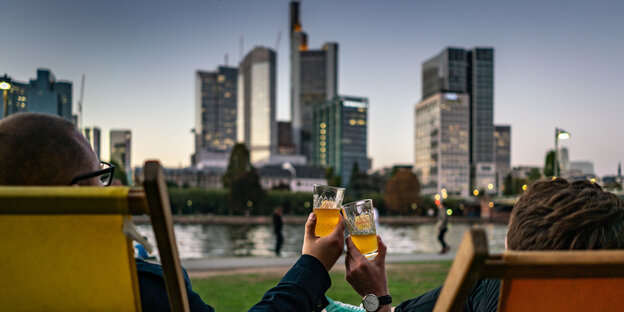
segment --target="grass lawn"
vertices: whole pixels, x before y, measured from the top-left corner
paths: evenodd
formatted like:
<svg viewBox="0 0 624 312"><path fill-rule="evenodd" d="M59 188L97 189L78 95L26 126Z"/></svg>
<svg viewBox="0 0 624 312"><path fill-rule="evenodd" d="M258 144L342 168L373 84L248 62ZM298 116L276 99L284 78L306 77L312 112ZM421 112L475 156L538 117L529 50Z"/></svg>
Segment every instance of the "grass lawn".
<svg viewBox="0 0 624 312"><path fill-rule="evenodd" d="M204 278L192 278L193 289L201 296L204 301L212 306L218 311L245 311L258 301L267 290L276 285L284 273L268 273L236 274L222 275ZM439 261L435 262L419 262L395 264L387 264L388 282L395 306L405 300L413 298L442 284L451 265L451 261ZM344 267L333 269L330 273L332 280L332 285L327 294L330 298L347 303L359 305L361 299L344 279Z"/></svg>

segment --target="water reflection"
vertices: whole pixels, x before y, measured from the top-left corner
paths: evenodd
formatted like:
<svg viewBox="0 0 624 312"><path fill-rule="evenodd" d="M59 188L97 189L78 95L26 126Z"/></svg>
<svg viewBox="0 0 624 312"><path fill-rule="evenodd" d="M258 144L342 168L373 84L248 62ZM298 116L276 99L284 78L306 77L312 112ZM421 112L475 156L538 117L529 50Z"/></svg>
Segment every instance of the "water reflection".
<svg viewBox="0 0 624 312"><path fill-rule="evenodd" d="M247 256L267 257L274 256L275 239L271 225L234 226L228 225L175 225L174 228L181 258L185 259L198 258L240 257ZM437 253L440 249L433 223L407 226L393 226L381 225L378 231L388 248L388 253L397 254ZM451 247L451 251L455 251L461 240L466 230L473 226L481 227L486 231L491 252L502 252L504 248L504 239L508 227L504 224L482 223L478 224L460 223L449 223L446 241ZM304 233L304 225L284 225L284 244L282 250L282 256L295 256L300 254ZM148 238L150 242L155 243L154 235L150 225L138 225L139 231Z"/></svg>

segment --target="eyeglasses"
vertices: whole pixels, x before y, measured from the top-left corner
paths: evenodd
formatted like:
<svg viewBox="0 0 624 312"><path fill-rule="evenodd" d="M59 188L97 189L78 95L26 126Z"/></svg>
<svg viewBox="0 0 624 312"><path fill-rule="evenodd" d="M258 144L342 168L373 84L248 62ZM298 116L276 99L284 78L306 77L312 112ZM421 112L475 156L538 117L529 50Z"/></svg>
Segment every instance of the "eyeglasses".
<svg viewBox="0 0 624 312"><path fill-rule="evenodd" d="M73 185L77 183L82 180L90 179L99 176L100 180L104 186L108 186L112 183L115 166L111 164L106 162L100 161L101 170L76 176L72 180L69 185Z"/></svg>

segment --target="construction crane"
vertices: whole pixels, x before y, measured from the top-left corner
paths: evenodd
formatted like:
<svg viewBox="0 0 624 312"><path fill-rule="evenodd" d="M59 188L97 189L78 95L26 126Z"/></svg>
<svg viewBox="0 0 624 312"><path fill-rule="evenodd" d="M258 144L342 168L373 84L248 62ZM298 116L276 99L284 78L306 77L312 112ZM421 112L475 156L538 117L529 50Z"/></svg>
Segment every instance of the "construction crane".
<svg viewBox="0 0 624 312"><path fill-rule="evenodd" d="M85 78L85 74L83 73L81 82L81 86L80 97L77 105L79 116L79 129L81 133L84 133L83 124L83 102L84 90Z"/></svg>
<svg viewBox="0 0 624 312"><path fill-rule="evenodd" d="M277 36L275 46L275 52L277 53L279 51L279 47L282 35L282 30L280 29Z"/></svg>

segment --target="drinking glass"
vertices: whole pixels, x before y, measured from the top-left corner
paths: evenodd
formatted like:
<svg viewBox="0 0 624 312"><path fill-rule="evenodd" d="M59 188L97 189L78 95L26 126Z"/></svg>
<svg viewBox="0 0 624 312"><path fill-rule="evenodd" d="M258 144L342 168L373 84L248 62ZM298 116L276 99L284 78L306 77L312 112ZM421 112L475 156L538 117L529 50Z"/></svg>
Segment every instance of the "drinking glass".
<svg viewBox="0 0 624 312"><path fill-rule="evenodd" d="M318 185L314 184L313 205L313 210L316 215L315 235L321 237L326 236L332 232L339 220L340 208L343 199L345 188L334 187L323 185Z"/></svg>
<svg viewBox="0 0 624 312"><path fill-rule="evenodd" d="M376 232L373 204L371 199L364 199L357 201L348 203L342 206L343 214L345 218L345 222L353 242L359 251L369 260L374 259L378 253L378 244Z"/></svg>

